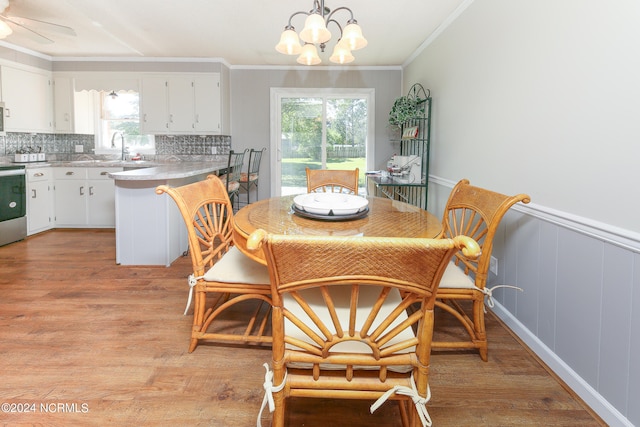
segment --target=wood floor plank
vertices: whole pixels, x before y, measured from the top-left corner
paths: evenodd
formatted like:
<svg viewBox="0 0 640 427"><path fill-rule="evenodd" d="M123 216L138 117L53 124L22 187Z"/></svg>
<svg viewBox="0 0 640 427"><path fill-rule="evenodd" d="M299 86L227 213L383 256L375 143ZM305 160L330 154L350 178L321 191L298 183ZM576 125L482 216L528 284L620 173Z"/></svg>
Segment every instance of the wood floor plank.
<svg viewBox="0 0 640 427"><path fill-rule="evenodd" d="M112 230L53 230L29 238L0 248L0 401L33 412L0 412L0 425L79 426L254 426L263 396L263 363L270 361L270 348L203 343L191 354L187 353L192 317L182 315L186 301L190 260L182 257L170 267L128 267L115 265L115 237ZM427 405L435 426L592 426L605 425L548 372L492 315L487 316L487 328L490 339L489 362L482 362L476 353L437 351L432 358L431 379L432 401ZM396 404L386 404L371 416L368 402L292 399L287 410L288 425L305 427L335 425L397 427L400 423ZM438 315L438 333L452 333L456 325ZM265 414L262 425L270 426L269 416Z"/></svg>

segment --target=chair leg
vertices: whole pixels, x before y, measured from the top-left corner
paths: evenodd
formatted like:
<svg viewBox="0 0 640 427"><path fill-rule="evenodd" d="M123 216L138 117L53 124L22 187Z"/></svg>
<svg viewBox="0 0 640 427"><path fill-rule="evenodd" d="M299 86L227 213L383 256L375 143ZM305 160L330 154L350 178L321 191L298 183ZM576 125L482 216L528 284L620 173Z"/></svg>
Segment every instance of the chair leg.
<svg viewBox="0 0 640 427"><path fill-rule="evenodd" d="M284 427L285 423L285 399L282 392L274 394L275 411L273 413L272 423L272 427Z"/></svg>
<svg viewBox="0 0 640 427"><path fill-rule="evenodd" d="M485 325L484 318L484 300L478 301L474 299L473 306L473 317L474 327L476 335L476 344L477 344L480 356L483 361L488 361L488 344Z"/></svg>
<svg viewBox="0 0 640 427"><path fill-rule="evenodd" d="M198 291L196 287L194 290L194 296L193 321L191 337L189 349L189 353L194 351L198 344L198 339L195 335L201 330L204 319L204 314L206 306L206 292Z"/></svg>
<svg viewBox="0 0 640 427"><path fill-rule="evenodd" d="M401 417L402 425L404 427L410 427L408 409L407 401L403 400L397 400Z"/></svg>

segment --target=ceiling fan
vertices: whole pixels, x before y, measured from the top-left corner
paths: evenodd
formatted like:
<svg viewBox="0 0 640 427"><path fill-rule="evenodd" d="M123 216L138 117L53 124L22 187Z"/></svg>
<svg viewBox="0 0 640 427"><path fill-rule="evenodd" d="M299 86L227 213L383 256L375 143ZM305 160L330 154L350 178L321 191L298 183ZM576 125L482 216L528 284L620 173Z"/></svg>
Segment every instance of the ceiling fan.
<svg viewBox="0 0 640 427"><path fill-rule="evenodd" d="M23 17L19 17L6 14L9 8L9 0L0 0L0 40L12 34L14 28L19 29L21 35L25 36L39 43L46 44L54 43L54 40L40 33L37 29L41 29L47 32L55 32L72 36L76 36L75 30L70 27L36 19L32 19Z"/></svg>

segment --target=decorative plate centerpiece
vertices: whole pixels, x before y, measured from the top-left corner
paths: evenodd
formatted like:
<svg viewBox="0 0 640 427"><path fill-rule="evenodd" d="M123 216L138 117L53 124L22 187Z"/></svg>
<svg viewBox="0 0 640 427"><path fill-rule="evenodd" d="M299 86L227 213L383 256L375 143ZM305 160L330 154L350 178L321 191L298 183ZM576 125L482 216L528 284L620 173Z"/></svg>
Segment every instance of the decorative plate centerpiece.
<svg viewBox="0 0 640 427"><path fill-rule="evenodd" d="M344 220L361 218L368 213L368 199L351 194L335 193L310 193L296 196L292 207L295 213L303 216L315 219L334 220Z"/></svg>

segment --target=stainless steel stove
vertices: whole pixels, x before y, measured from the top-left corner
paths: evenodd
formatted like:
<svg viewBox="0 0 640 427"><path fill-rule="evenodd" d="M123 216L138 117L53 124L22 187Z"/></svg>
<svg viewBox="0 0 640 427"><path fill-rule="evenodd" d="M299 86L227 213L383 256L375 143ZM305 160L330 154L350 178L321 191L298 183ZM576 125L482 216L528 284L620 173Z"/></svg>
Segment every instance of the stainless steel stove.
<svg viewBox="0 0 640 427"><path fill-rule="evenodd" d="M27 233L26 210L26 171L24 165L10 165L0 164L0 246L24 239Z"/></svg>

